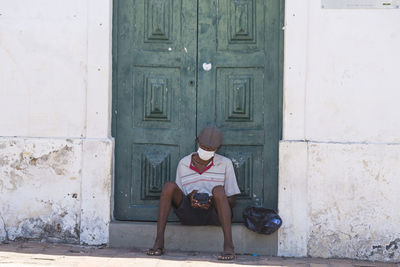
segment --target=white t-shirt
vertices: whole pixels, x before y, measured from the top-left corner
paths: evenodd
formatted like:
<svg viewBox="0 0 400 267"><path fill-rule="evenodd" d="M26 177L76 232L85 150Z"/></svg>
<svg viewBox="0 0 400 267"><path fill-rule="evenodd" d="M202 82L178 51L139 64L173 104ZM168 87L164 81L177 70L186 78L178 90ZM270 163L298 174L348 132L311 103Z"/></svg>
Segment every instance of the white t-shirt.
<svg viewBox="0 0 400 267"><path fill-rule="evenodd" d="M212 196L212 189L216 186L220 185L224 187L227 196L235 195L240 193L239 187L238 187L234 170L231 160L216 153L213 159L201 174L197 171L195 169L193 165L191 167L191 159L192 153L186 157L182 158L178 165L176 175L176 183L186 196L194 190L197 190L201 193L207 193Z"/></svg>

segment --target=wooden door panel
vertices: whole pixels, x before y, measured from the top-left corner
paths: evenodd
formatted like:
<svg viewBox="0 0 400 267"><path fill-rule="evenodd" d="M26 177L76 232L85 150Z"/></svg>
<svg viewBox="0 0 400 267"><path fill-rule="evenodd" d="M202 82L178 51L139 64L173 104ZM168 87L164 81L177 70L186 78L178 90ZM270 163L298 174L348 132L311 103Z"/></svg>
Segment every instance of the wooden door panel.
<svg viewBox="0 0 400 267"><path fill-rule="evenodd" d="M218 103L216 107L216 125L220 128L227 128L225 127L241 129L247 128L263 130L264 126L263 115L263 90L259 90L263 87L263 68L243 68L233 67L227 68L218 66L216 76L216 103Z"/></svg>
<svg viewBox="0 0 400 267"><path fill-rule="evenodd" d="M241 194L237 196L237 204L234 209L234 221L242 221L242 211L251 203L258 198L262 201L263 197L263 187L259 178L259 177L263 177L263 145L257 145L247 146L239 145L224 145L219 152L232 160L238 184Z"/></svg>
<svg viewBox="0 0 400 267"><path fill-rule="evenodd" d="M147 128L150 132L152 128L165 128L178 129L180 126L180 122L179 118L180 112L179 107L174 100L179 99L181 93L180 72L180 68L152 67L134 67L134 95L133 124L134 128Z"/></svg>
<svg viewBox="0 0 400 267"><path fill-rule="evenodd" d="M218 19L217 31L218 37L218 45L217 50L251 51L258 50L263 50L265 27L264 19L265 11L264 4L259 0L218 0L218 15L222 15Z"/></svg>
<svg viewBox="0 0 400 267"><path fill-rule="evenodd" d="M151 221L157 216L158 204L163 184L168 181L175 181L176 167L180 159L179 149L179 145L168 145L136 143L132 145L132 157L131 162L132 174L132 178L129 185L132 191L130 198L131 209L133 213L135 211L134 218L140 218L140 220ZM176 220L175 216L170 216L170 220Z"/></svg>
<svg viewBox="0 0 400 267"><path fill-rule="evenodd" d="M274 0L205 0L199 1L198 72L198 131L207 125L215 125L220 128L223 133L223 146L219 152L232 159L241 192L234 210L234 221L242 221L241 213L246 206L259 199L265 207L276 208L277 188L277 149L280 136L279 125L279 46L280 30L279 25L280 1ZM212 69L207 71L202 68L203 63L212 64Z"/></svg>
<svg viewBox="0 0 400 267"><path fill-rule="evenodd" d="M195 137L204 126L215 125L223 132L224 144L219 153L232 159L241 193L234 211L234 222L242 221L241 212L249 204L257 198L267 207L277 208L278 143L280 136L280 86L281 72L280 49L282 0L120 0L114 2L113 65L113 130L116 140L115 163L115 218L121 220L133 220L156 221L158 201L163 183L174 180L177 164L181 158L193 151ZM203 63L210 63L212 67L208 70L203 70ZM170 216L169 220L176 220L175 216Z"/></svg>
<svg viewBox="0 0 400 267"><path fill-rule="evenodd" d="M119 0L116 9L117 19L117 66L115 70L118 84L114 85L117 111L115 118L116 124L115 207L114 216L120 220L133 220L156 221L158 202L164 182L175 180L176 167L180 159L192 151L195 141L196 113L196 88L189 82L196 80L195 68L197 43L192 41L196 39L197 18L196 4L191 1L175 0ZM172 215L171 220L177 219Z"/></svg>
<svg viewBox="0 0 400 267"><path fill-rule="evenodd" d="M133 144L132 151L136 151L132 156L133 177L140 177L140 179L132 179L132 188L140 188L140 194L131 194L131 203L135 203L137 205L145 205L149 204L154 205L158 205L158 201L162 187L166 181L175 181L176 166L179 161L179 145L173 145L143 144Z"/></svg>
<svg viewBox="0 0 400 267"><path fill-rule="evenodd" d="M181 33L182 25L181 21L182 7L182 0L141 0L139 1L134 1L134 7L137 18L139 18L134 26L134 41L140 51L147 50L167 50L170 48L176 48L181 44L182 32Z"/></svg>

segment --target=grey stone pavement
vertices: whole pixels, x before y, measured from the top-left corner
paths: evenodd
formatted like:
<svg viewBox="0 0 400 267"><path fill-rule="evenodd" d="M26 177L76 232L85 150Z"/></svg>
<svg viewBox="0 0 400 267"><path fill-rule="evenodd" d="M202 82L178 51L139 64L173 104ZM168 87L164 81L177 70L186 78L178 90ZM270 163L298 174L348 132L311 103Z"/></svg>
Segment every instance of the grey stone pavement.
<svg viewBox="0 0 400 267"><path fill-rule="evenodd" d="M315 267L336 266L356 266L360 267L373 266L379 266L383 267L388 266L399 267L399 264L338 259L300 258L290 258L244 255L238 255L236 260L227 263L221 262L216 259L218 253L201 253L191 252L169 251L164 255L160 257L150 257L145 255L144 251L135 249L121 249L73 245L49 243L35 242L10 242L6 244L0 244L0 267L30 267L55 266L104 267L108 266L125 267L133 266L144 267L193 267L208 266L212 267L221 266L299 266Z"/></svg>

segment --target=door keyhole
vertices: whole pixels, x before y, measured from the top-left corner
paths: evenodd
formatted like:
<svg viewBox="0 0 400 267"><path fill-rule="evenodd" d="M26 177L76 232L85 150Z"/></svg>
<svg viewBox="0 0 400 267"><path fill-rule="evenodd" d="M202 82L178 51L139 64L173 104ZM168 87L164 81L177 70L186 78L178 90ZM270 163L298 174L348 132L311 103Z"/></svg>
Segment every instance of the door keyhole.
<svg viewBox="0 0 400 267"><path fill-rule="evenodd" d="M191 86L194 86L194 81L193 80L189 82L190 87Z"/></svg>

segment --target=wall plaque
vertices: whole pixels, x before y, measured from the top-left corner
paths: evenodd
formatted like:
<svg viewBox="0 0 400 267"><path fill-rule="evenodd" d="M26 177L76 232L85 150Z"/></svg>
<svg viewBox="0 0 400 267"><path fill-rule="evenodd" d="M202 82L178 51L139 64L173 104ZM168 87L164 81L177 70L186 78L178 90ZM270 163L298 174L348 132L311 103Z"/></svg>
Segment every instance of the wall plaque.
<svg viewBox="0 0 400 267"><path fill-rule="evenodd" d="M400 7L400 0L321 0L321 2L322 8L329 9L399 9Z"/></svg>

